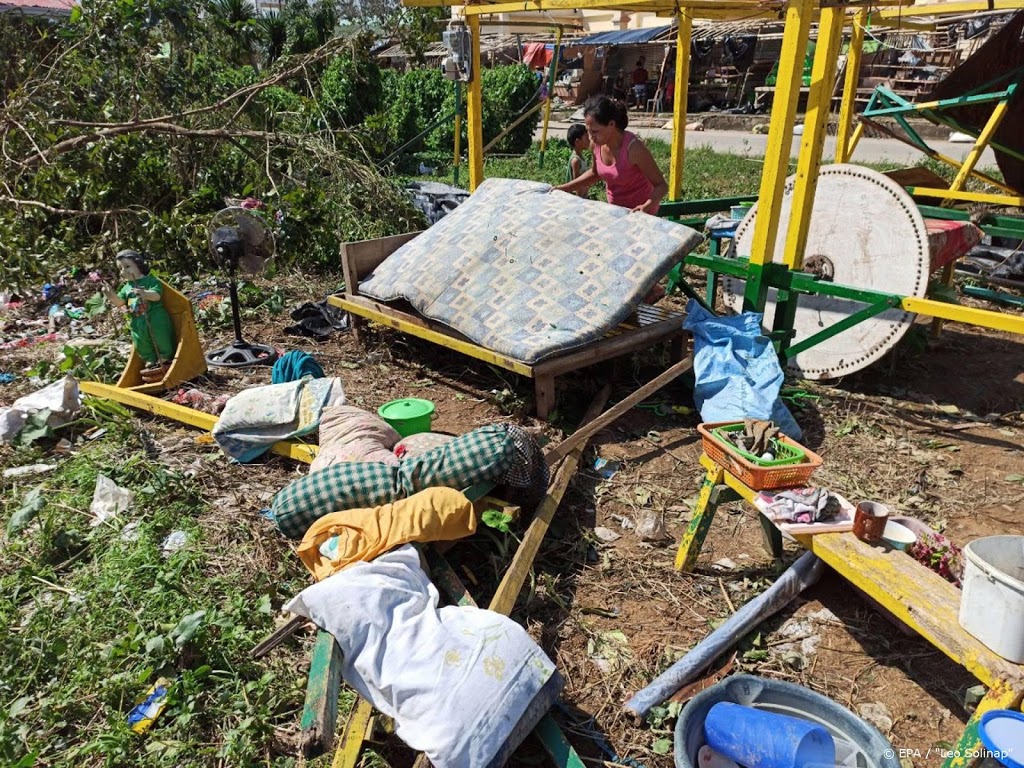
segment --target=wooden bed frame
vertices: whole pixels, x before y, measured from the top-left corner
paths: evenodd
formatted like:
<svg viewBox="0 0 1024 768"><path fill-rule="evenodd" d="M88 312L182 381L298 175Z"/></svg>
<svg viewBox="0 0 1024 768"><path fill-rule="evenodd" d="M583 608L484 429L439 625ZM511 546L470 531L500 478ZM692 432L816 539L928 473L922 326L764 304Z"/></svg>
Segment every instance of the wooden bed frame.
<svg viewBox="0 0 1024 768"><path fill-rule="evenodd" d="M643 304L633 316L600 339L585 346L534 364L529 364L482 347L445 325L360 295L358 291L359 280L405 243L420 233L413 233L342 244L340 253L345 282L345 294L328 297L329 303L348 312L357 344L362 342L361 328L364 320L376 322L524 376L534 379L536 411L539 418L547 418L555 404L555 377L606 360L647 348L657 343L670 343L671 362L682 359L685 352L688 335L682 327L683 314Z"/></svg>

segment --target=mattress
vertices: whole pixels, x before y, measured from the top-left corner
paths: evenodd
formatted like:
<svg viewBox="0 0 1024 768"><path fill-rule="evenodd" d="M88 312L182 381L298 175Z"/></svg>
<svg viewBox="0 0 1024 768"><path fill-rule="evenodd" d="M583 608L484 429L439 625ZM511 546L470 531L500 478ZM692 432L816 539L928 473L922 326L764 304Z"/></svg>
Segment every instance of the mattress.
<svg viewBox="0 0 1024 768"><path fill-rule="evenodd" d="M692 229L663 219L556 191L546 184L512 179L487 179L468 200L420 235L402 246L359 283L359 294L384 302L405 299L424 317L443 323L483 347L529 365L573 350L599 339L627 318L660 279L703 239Z"/></svg>

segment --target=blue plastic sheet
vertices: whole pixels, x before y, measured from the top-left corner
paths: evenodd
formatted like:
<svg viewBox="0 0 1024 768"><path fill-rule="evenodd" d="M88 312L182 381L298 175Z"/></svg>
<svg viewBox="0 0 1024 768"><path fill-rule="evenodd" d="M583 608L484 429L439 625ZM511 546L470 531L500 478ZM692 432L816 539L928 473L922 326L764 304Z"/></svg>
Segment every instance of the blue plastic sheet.
<svg viewBox="0 0 1024 768"><path fill-rule="evenodd" d="M693 334L695 387L694 400L704 422L740 421L746 418L772 420L786 436L799 440L803 432L779 396L784 377L776 352L769 338L763 335L761 328L762 314L750 312L735 316L714 316L692 298L688 303L684 327Z"/></svg>

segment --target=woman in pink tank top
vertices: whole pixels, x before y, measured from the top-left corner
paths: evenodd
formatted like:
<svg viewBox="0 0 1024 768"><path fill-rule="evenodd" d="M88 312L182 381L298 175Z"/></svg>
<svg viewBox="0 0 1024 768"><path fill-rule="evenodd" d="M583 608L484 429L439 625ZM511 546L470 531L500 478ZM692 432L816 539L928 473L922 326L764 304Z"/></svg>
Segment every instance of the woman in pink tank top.
<svg viewBox="0 0 1024 768"><path fill-rule="evenodd" d="M599 181L605 181L608 202L615 205L655 215L668 189L666 181L648 149L636 135L626 130L628 123L628 113L624 105L605 96L588 99L584 107L585 124L593 146L594 166L571 182L555 187L555 189L571 193L583 191Z"/></svg>

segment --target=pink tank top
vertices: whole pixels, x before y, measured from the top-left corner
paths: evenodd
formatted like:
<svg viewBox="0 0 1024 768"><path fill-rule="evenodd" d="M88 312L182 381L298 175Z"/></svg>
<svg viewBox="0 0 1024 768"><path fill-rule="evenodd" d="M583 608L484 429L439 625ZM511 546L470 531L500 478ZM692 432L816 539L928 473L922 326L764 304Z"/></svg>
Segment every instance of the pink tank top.
<svg viewBox="0 0 1024 768"><path fill-rule="evenodd" d="M636 136L632 132L624 131L623 140L614 164L610 165L603 163L602 153L598 147L594 153L595 168L601 180L605 182L608 202L614 205L631 209L643 204L649 200L653 189L653 185L639 167L629 161L628 150ZM656 214L659 204L647 213Z"/></svg>

